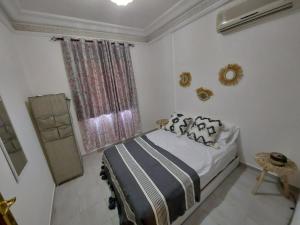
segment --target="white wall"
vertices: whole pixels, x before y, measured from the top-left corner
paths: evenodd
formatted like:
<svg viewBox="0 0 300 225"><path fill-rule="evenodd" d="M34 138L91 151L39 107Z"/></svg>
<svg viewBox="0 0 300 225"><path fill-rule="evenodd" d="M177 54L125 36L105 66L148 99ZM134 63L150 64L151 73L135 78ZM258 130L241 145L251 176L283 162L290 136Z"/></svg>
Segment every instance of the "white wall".
<svg viewBox="0 0 300 225"><path fill-rule="evenodd" d="M26 97L31 94L23 75L23 71L20 63L18 60L15 47L13 40L13 34L0 22L0 66L1 70L0 77L0 94L4 102L9 115L18 137L28 160L27 164L20 176L19 183L16 182L3 154L0 150L0 192L7 198L17 196L17 203L12 207L12 211L19 225L45 225L50 224L50 218L53 196L55 187L46 162L26 108L25 103Z"/></svg>
<svg viewBox="0 0 300 225"><path fill-rule="evenodd" d="M173 97L168 96L174 94L173 87L168 85L169 80L172 79L171 66L171 47L164 42L160 45L154 44L153 48L146 44L136 43L134 48L132 48L132 57L139 102L143 131L147 131L155 128L155 120L168 116L174 107ZM50 36L42 36L38 34L25 32L18 32L16 36L16 42L19 56L25 70L25 75L33 95L38 95L54 93L66 93L67 97L71 97L71 93L68 82L62 55L61 48L59 42L54 42L50 41ZM75 131L81 152L84 153L84 151L74 108L72 105L71 111L74 122ZM169 98L173 100L168 101Z"/></svg>
<svg viewBox="0 0 300 225"><path fill-rule="evenodd" d="M251 165L256 165L254 159L255 153L263 151L277 151L285 154L300 165L299 137L300 123L300 106L299 101L300 73L300 10L297 9L272 16L244 29L224 35L216 33L216 11L209 14L173 33L171 40L174 46L173 65L175 83L175 107L177 111L202 114L228 121L237 125L241 128L242 160ZM219 69L230 63L238 63L243 67L244 77L238 85L233 87L222 86L218 80ZM195 91L200 86L211 89L215 94L208 102L201 102L197 97ZM181 88L178 84L179 74L184 71L190 71L192 75L192 86L188 88ZM292 184L300 186L300 173L293 178ZM162 45L165 40L158 40ZM167 47L171 43L165 43Z"/></svg>
<svg viewBox="0 0 300 225"><path fill-rule="evenodd" d="M155 128L155 121L162 118L168 118L170 114L174 109L174 87L169 83L173 80L172 73L172 50L169 37L165 37L159 42L148 45L145 44L132 49L132 57L135 70L135 74L139 101L140 111L142 119L143 129L145 131Z"/></svg>
<svg viewBox="0 0 300 225"><path fill-rule="evenodd" d="M300 225L300 198L298 198L297 204L294 214L291 224L292 225Z"/></svg>
<svg viewBox="0 0 300 225"><path fill-rule="evenodd" d="M15 36L15 42L17 46L18 55L24 69L26 79L31 91L31 96L50 94L65 93L67 97L71 98L71 94L66 73L62 54L59 42L50 41L50 37L44 37L35 35L32 33L17 33ZM83 144L78 125L76 114L74 110L73 101L71 101L71 107L70 107L73 120L74 130L80 151L84 154Z"/></svg>

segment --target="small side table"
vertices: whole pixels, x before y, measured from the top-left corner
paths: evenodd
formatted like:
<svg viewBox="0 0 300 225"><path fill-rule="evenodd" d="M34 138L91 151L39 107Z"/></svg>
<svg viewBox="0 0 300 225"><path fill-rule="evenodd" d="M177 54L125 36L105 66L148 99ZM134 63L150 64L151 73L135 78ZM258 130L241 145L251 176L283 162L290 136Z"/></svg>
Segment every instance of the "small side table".
<svg viewBox="0 0 300 225"><path fill-rule="evenodd" d="M262 171L260 175L258 175L256 179L257 181L252 193L256 194L259 187L263 181L265 176L267 172L272 172L278 175L280 179L283 184L283 195L287 198L291 197L290 196L289 185L288 180L288 176L296 172L297 171L297 167L295 163L289 159L286 165L282 167L273 165L270 160L270 153L257 153L255 159L258 165L262 167Z"/></svg>
<svg viewBox="0 0 300 225"><path fill-rule="evenodd" d="M168 121L170 120L166 119L159 119L161 120L157 120L156 123L159 127L160 128L161 128L167 124L168 124Z"/></svg>

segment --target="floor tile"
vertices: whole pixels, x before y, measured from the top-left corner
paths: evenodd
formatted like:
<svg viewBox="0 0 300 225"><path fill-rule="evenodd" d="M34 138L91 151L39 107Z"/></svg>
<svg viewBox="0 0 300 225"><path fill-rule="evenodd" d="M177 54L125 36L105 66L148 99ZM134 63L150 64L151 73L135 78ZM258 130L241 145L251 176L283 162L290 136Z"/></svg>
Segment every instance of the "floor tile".
<svg viewBox="0 0 300 225"><path fill-rule="evenodd" d="M287 225L291 217L293 212L290 207L294 206L293 202L285 198L280 194L276 178L269 176L259 189L257 196L251 193L258 171L244 166L239 166L203 203L184 223L184 225L268 225ZM71 181L56 188L53 208L52 225L119 225L119 220L117 210L108 210L108 199L110 196L110 191L106 182L100 179L101 160L102 154L97 152L86 156L83 160L85 174L81 177Z"/></svg>

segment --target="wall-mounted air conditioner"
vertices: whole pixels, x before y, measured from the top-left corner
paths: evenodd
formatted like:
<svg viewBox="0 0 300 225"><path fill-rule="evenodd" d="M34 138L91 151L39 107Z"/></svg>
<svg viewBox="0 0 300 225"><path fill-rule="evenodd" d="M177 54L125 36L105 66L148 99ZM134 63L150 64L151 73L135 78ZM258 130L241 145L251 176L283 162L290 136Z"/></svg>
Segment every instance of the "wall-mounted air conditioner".
<svg viewBox="0 0 300 225"><path fill-rule="evenodd" d="M217 32L223 32L238 26L245 23L252 21L269 14L293 7L293 0L237 0L239 1L232 2L229 7L220 12L217 17Z"/></svg>

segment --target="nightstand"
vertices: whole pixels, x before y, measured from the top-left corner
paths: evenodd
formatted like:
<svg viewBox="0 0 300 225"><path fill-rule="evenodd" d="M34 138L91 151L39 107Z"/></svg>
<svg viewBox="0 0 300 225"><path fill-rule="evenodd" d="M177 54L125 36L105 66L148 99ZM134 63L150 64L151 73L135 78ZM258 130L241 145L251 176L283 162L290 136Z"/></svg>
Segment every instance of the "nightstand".
<svg viewBox="0 0 300 225"><path fill-rule="evenodd" d="M255 159L256 161L259 166L263 169L260 175L258 175L256 179L257 181L252 193L256 194L259 187L263 181L266 174L266 173L270 172L274 173L278 175L283 185L283 195L288 198L290 197L290 193L288 180L288 176L293 174L297 171L297 167L295 163L291 160L289 158L285 166L276 166L271 163L270 157L270 153L257 153Z"/></svg>
<svg viewBox="0 0 300 225"><path fill-rule="evenodd" d="M159 119L161 120L157 120L156 123L159 127L160 128L161 128L167 124L169 120L167 119Z"/></svg>

